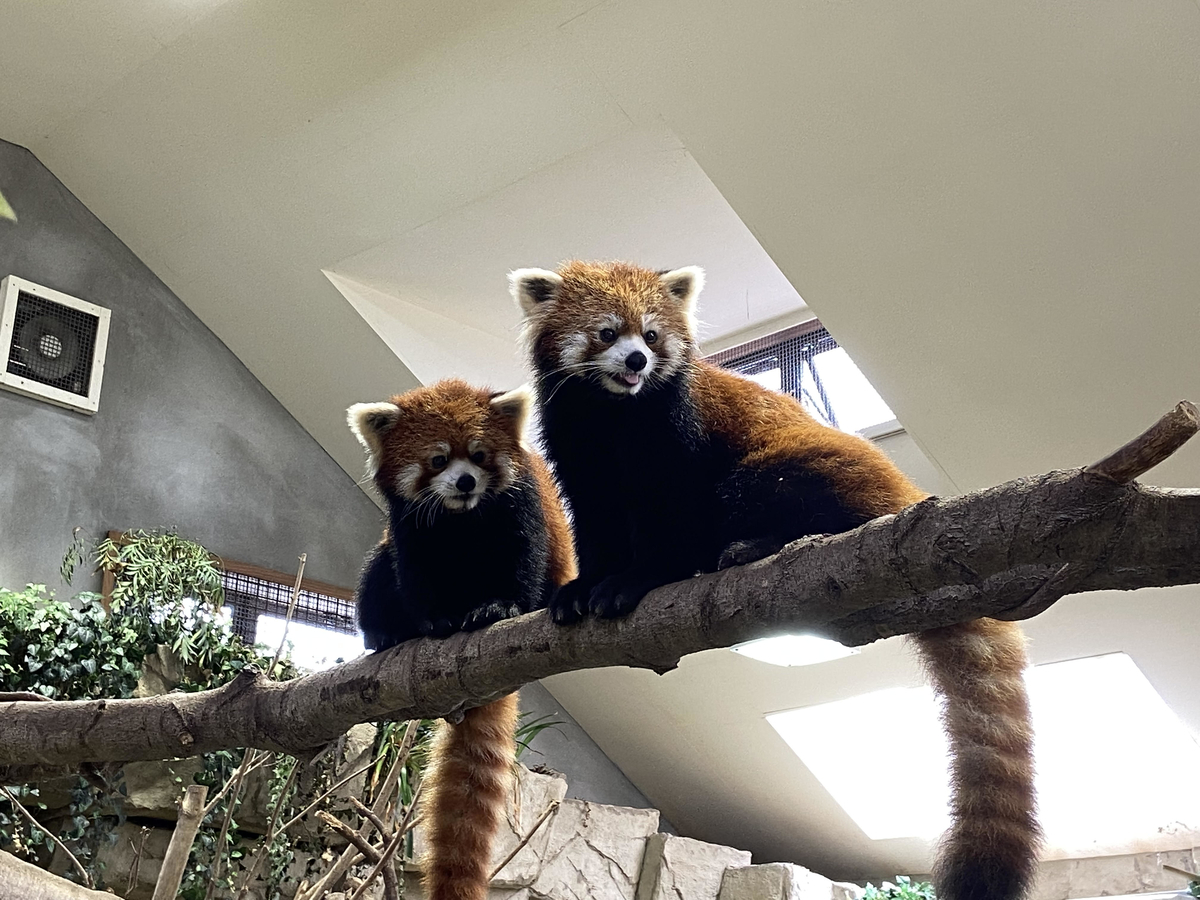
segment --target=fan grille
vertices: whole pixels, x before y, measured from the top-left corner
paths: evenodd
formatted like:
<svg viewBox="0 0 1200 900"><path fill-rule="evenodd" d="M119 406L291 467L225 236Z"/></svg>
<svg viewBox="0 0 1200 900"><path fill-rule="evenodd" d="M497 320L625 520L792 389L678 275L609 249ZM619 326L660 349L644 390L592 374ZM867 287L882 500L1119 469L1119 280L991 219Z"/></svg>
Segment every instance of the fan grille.
<svg viewBox="0 0 1200 900"><path fill-rule="evenodd" d="M87 398L91 381L93 354L100 320L97 316L45 299L21 290L17 299L7 373L66 391Z"/></svg>

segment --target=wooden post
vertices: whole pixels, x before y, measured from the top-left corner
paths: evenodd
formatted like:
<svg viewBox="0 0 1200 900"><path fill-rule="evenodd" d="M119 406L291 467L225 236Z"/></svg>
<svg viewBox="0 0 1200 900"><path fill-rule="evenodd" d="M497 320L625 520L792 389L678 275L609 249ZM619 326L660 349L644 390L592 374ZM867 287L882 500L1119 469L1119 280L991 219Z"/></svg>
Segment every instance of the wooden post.
<svg viewBox="0 0 1200 900"><path fill-rule="evenodd" d="M165 855L153 896L153 900L175 900L178 893L191 848L203 817L208 787L203 785L189 785L180 804L179 816Z"/></svg>

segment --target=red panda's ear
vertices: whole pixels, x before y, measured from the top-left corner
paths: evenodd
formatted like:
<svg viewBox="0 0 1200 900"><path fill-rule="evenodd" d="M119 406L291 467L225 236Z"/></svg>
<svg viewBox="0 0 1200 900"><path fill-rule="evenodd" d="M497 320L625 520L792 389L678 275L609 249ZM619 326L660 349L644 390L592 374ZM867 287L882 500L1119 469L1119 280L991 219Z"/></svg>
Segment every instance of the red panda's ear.
<svg viewBox="0 0 1200 900"><path fill-rule="evenodd" d="M489 402L491 409L502 417L519 440L523 437L532 401L531 394L527 386L522 386L506 393L495 396Z"/></svg>
<svg viewBox="0 0 1200 900"><path fill-rule="evenodd" d="M347 422L352 431L368 452L368 473L373 474L378 468L383 448L383 439L388 430L392 428L400 418L400 410L395 404L388 402L360 403L352 405L347 411Z"/></svg>
<svg viewBox="0 0 1200 900"><path fill-rule="evenodd" d="M697 297L703 288L705 281L705 277L703 269L697 266L690 266L665 272L659 276L661 284L668 295L680 303L686 315L692 316L695 306Z"/></svg>
<svg viewBox="0 0 1200 900"><path fill-rule="evenodd" d="M555 299L562 284L562 278L556 273L548 270L535 268L521 268L509 273L510 292L525 316L530 316L537 310Z"/></svg>

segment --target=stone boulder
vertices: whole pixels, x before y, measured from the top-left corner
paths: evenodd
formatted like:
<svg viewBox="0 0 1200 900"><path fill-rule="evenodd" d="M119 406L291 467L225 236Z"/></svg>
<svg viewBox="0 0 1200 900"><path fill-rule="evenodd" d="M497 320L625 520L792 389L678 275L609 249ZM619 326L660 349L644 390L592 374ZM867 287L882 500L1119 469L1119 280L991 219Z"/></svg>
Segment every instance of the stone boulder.
<svg viewBox="0 0 1200 900"><path fill-rule="evenodd" d="M717 900L727 868L748 867L752 861L750 852L662 833L652 835L647 841L645 857L635 900Z"/></svg>
<svg viewBox="0 0 1200 900"><path fill-rule="evenodd" d="M658 810L617 807L576 800L564 800L547 824L551 828L542 867L527 896L528 900L634 900L648 838L657 831L659 816ZM518 896L513 900L527 900Z"/></svg>
<svg viewBox="0 0 1200 900"><path fill-rule="evenodd" d="M494 845L492 860L493 867L505 859L529 832L548 807L564 799L567 789L567 782L562 777L532 772L523 765L518 765L513 785L513 791L499 835ZM513 858L497 874L492 884L497 888L506 889L524 888L533 884L543 866L550 840L552 822L547 820Z"/></svg>
<svg viewBox="0 0 1200 900"><path fill-rule="evenodd" d="M725 874L716 900L857 900L863 894L863 889L854 884L835 882L800 866L784 863L773 863L728 869Z"/></svg>

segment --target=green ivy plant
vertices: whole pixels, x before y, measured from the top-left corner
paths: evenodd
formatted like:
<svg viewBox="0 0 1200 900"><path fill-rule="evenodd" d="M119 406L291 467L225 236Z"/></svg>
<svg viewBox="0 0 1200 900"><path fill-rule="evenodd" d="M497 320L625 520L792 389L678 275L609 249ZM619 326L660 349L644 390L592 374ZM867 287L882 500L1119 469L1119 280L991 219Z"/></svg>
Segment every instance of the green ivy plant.
<svg viewBox="0 0 1200 900"><path fill-rule="evenodd" d="M219 564L208 550L171 532L136 531L98 541L91 555L98 570L113 574L114 587L108 607L98 593L80 593L71 604L56 600L44 585L30 584L23 591L0 590L0 691L31 691L55 699L127 698L134 692L147 654L162 644L171 648L183 665L184 677L177 689L193 691L218 687L233 679L247 664L268 668L272 660L234 636L219 609L223 599ZM98 847L116 840L116 830L124 821L123 801L126 791L122 772L92 769L73 783L60 835L100 886L104 877L96 858ZM233 828L229 844L217 850L215 837L227 811L228 800L220 802L204 821L181 896L203 896L207 883L204 874L220 851L228 874L243 853ZM0 844L34 856L49 840L43 829L34 828L5 801L0 802ZM208 784L214 796L241 762L244 750L205 754L197 782ZM77 528L59 571L68 582L89 553ZM26 808L45 810L37 785L17 785L10 788ZM290 678L295 671L287 660L276 669L276 677ZM275 767L290 765L291 758L279 757Z"/></svg>
<svg viewBox="0 0 1200 900"><path fill-rule="evenodd" d="M6 691L31 691L53 699L123 698L131 696L139 676L143 658L149 646L141 630L126 620L107 614L97 593L78 594L76 606L55 600L42 584L30 584L22 591L0 590L0 682Z"/></svg>
<svg viewBox="0 0 1200 900"><path fill-rule="evenodd" d="M883 882L878 888L870 883L866 885L862 900L936 900L934 888L929 882L913 882L909 876L900 875L896 877L895 882Z"/></svg>

